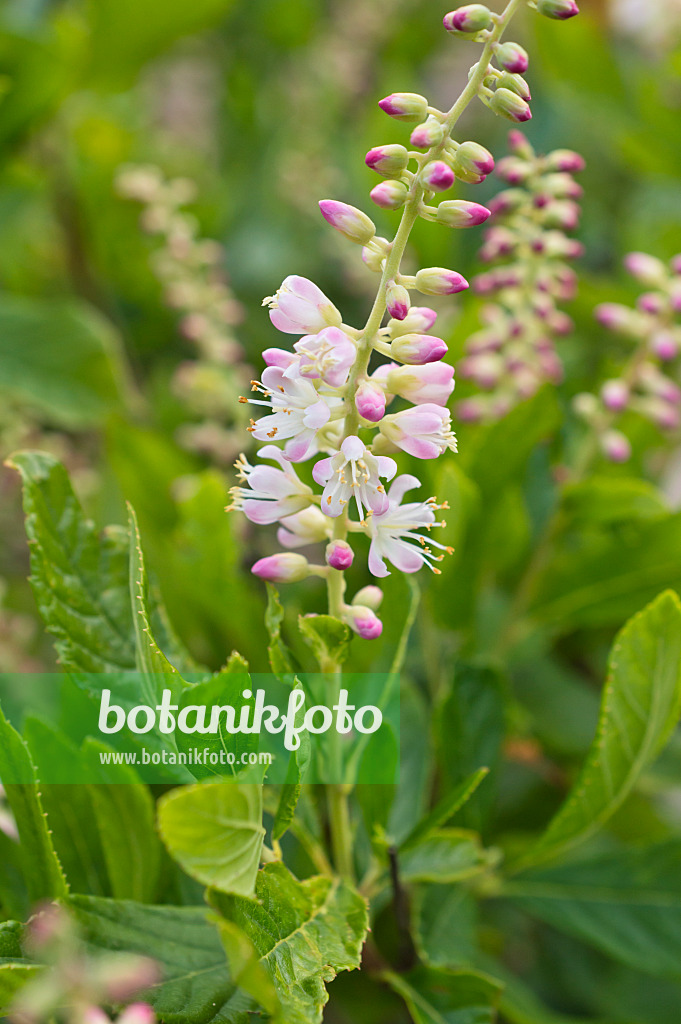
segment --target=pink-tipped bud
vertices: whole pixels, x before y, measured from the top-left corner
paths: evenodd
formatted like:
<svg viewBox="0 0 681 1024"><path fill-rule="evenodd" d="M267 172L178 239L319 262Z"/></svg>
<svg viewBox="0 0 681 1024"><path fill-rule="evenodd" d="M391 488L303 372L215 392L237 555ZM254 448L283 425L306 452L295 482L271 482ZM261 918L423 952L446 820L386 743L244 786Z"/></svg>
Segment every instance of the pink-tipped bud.
<svg viewBox="0 0 681 1024"><path fill-rule="evenodd" d="M475 142L467 141L459 146L454 157L453 168L455 175L461 180L468 183L478 183L484 180L486 176L494 170L494 160L491 153L484 147Z"/></svg>
<svg viewBox="0 0 681 1024"><path fill-rule="evenodd" d="M457 228L466 228L476 226L487 220L492 213L489 209L479 204L462 200L448 200L439 204L437 211L437 221L450 227Z"/></svg>
<svg viewBox="0 0 681 1024"><path fill-rule="evenodd" d="M403 146L398 144L391 144L373 148L366 154L365 163L369 168L386 177L400 174L407 166L409 158L407 149Z"/></svg>
<svg viewBox="0 0 681 1024"><path fill-rule="evenodd" d="M668 272L662 261L646 253L640 252L633 252L624 257L623 263L626 270L639 281L648 286L660 286L666 283Z"/></svg>
<svg viewBox="0 0 681 1024"><path fill-rule="evenodd" d="M490 101L490 108L496 113L507 118L512 121L522 123L530 120L532 116L530 108L527 102L515 92L507 88L500 87L495 90Z"/></svg>
<svg viewBox="0 0 681 1024"><path fill-rule="evenodd" d="M512 153L526 160L530 160L534 158L535 152L533 148L523 133L516 129L512 129L508 135L508 146ZM553 168L556 169L563 169L561 168Z"/></svg>
<svg viewBox="0 0 681 1024"><path fill-rule="evenodd" d="M503 157L498 163L496 169L497 176L508 183L514 186L521 185L528 179L532 172L532 165L528 162L515 156Z"/></svg>
<svg viewBox="0 0 681 1024"><path fill-rule="evenodd" d="M420 269L416 275L416 287L421 293L429 295L445 295L454 294L467 289L469 285L465 278L457 272L437 267Z"/></svg>
<svg viewBox="0 0 681 1024"><path fill-rule="evenodd" d="M383 262L390 250L390 243L385 239L379 236L375 236L362 250L362 260L369 269L375 272L381 273L383 268Z"/></svg>
<svg viewBox="0 0 681 1024"><path fill-rule="evenodd" d="M264 580L275 583L289 583L301 581L309 576L309 562L304 556L290 552L286 552L265 557L257 561L250 570L253 574Z"/></svg>
<svg viewBox="0 0 681 1024"><path fill-rule="evenodd" d="M600 444L603 454L611 461L617 463L623 463L629 460L631 453L631 446L626 436L620 432L615 430L607 430L600 438Z"/></svg>
<svg viewBox="0 0 681 1024"><path fill-rule="evenodd" d="M637 308L643 312L656 316L663 312L665 305L665 299L661 293L657 292L645 292L640 295L636 302Z"/></svg>
<svg viewBox="0 0 681 1024"><path fill-rule="evenodd" d="M622 331L629 331L632 321L632 312L627 306L617 303L603 303L595 307L594 313L596 320L603 326L611 330Z"/></svg>
<svg viewBox="0 0 681 1024"><path fill-rule="evenodd" d="M396 210L402 207L406 201L408 196L408 187L405 183L392 179L380 183L373 188L370 193L370 197L375 204L383 209Z"/></svg>
<svg viewBox="0 0 681 1024"><path fill-rule="evenodd" d="M435 115L430 115L424 123L417 126L413 131L410 138L410 144L414 147L420 149L427 149L440 143L444 137L445 128L439 119Z"/></svg>
<svg viewBox="0 0 681 1024"><path fill-rule="evenodd" d="M413 365L420 365L436 361L442 358L447 351L447 346L442 339L422 334L407 334L393 340L390 346L391 357L402 363Z"/></svg>
<svg viewBox="0 0 681 1024"><path fill-rule="evenodd" d="M650 348L654 355L663 361L668 361L673 359L679 354L679 336L670 330L659 330L650 338Z"/></svg>
<svg viewBox="0 0 681 1024"><path fill-rule="evenodd" d="M579 153L565 149L558 149L549 153L545 159L547 167L553 171L572 173L577 173L583 171L585 167L585 162L583 158Z"/></svg>
<svg viewBox="0 0 681 1024"><path fill-rule="evenodd" d="M107 964L103 971L102 984L107 1000L116 1003L124 1003L141 991L157 984L161 979L161 971L156 961L146 957L121 954L119 959Z"/></svg>
<svg viewBox="0 0 681 1024"><path fill-rule="evenodd" d="M432 404L446 406L454 388L454 367L442 361L438 361L417 366L394 366L389 369L386 379L386 384L389 391L415 404Z"/></svg>
<svg viewBox="0 0 681 1024"><path fill-rule="evenodd" d="M536 8L538 13L555 20L566 20L579 14L579 8L575 0L536 0Z"/></svg>
<svg viewBox="0 0 681 1024"><path fill-rule="evenodd" d="M581 197L583 193L582 187L573 179L571 175L565 172L556 172L544 176L541 183L541 190L552 197L560 199L576 199Z"/></svg>
<svg viewBox="0 0 681 1024"><path fill-rule="evenodd" d="M463 422L475 423L480 421L485 416L485 406L483 400L475 397L470 399L466 399L458 403L455 408L456 416Z"/></svg>
<svg viewBox="0 0 681 1024"><path fill-rule="evenodd" d="M286 370L292 363L296 361L297 357L296 353L277 348L270 348L263 351L262 357L267 366L275 366Z"/></svg>
<svg viewBox="0 0 681 1024"><path fill-rule="evenodd" d="M378 609L383 599L383 593L378 586L372 585L368 585L357 592L351 603L353 605L363 605L374 611Z"/></svg>
<svg viewBox="0 0 681 1024"><path fill-rule="evenodd" d="M385 414L386 404L386 393L380 385L370 380L363 380L358 388L355 397L355 404L358 412L361 417L373 423L379 422Z"/></svg>
<svg viewBox="0 0 681 1024"><path fill-rule="evenodd" d="M346 541L336 539L327 544L325 555L327 564L334 569L342 571L348 569L353 564L354 555L351 547Z"/></svg>
<svg viewBox="0 0 681 1024"><path fill-rule="evenodd" d="M394 319L402 321L407 317L410 309L410 298L409 293L406 288L391 281L386 288L386 305L389 315Z"/></svg>
<svg viewBox="0 0 681 1024"><path fill-rule="evenodd" d="M525 49L517 43L509 41L498 45L495 51L495 57L501 67L514 74L523 74L527 69L529 65L529 58Z"/></svg>
<svg viewBox="0 0 681 1024"><path fill-rule="evenodd" d="M490 213L495 216L502 215L509 213L517 209L525 203L526 199L526 194L522 189L515 188L505 190L489 201L489 205Z"/></svg>
<svg viewBox="0 0 681 1024"><path fill-rule="evenodd" d="M125 1008L123 1012L118 1016L116 1024L155 1024L156 1018L153 1008L149 1004L140 1002L132 1004Z"/></svg>
<svg viewBox="0 0 681 1024"><path fill-rule="evenodd" d="M379 101L378 106L388 115L400 121L407 122L421 121L427 115L428 101L423 95L412 93L405 92L401 93L393 93Z"/></svg>
<svg viewBox="0 0 681 1024"><path fill-rule="evenodd" d="M388 325L392 339L402 335L414 333L419 334L424 333L432 328L438 318L436 312L428 307L418 307L412 306L407 316L403 321L399 322L392 320Z"/></svg>
<svg viewBox="0 0 681 1024"><path fill-rule="evenodd" d="M376 234L375 226L369 217L358 209L350 205L334 200L322 200L319 204L322 215L329 224L350 240L361 245L366 245Z"/></svg>
<svg viewBox="0 0 681 1024"><path fill-rule="evenodd" d="M84 1007L77 1017L78 1024L111 1024L111 1018L98 1006L93 1005ZM23 1024L25 1018L20 1013L14 1018L19 1024Z"/></svg>
<svg viewBox="0 0 681 1024"><path fill-rule="evenodd" d="M376 639L381 635L383 628L382 623L371 608L365 605L357 605L353 604L345 607L344 616L345 620L352 630L364 639Z"/></svg>
<svg viewBox="0 0 681 1024"><path fill-rule="evenodd" d="M601 392L601 397L606 408L615 412L621 412L627 407L630 396L630 391L625 381L618 379L613 379L605 382L602 387Z"/></svg>
<svg viewBox="0 0 681 1024"><path fill-rule="evenodd" d="M670 268L674 274L681 274L681 254L678 254L670 260Z"/></svg>
<svg viewBox="0 0 681 1024"><path fill-rule="evenodd" d="M528 103L531 99L531 91L527 82L521 75L516 73L504 72L497 82L497 86L508 89L518 95Z"/></svg>
<svg viewBox="0 0 681 1024"><path fill-rule="evenodd" d="M443 24L446 30L453 33L475 34L488 28L491 23L491 12L486 6L479 4L470 4L461 7L445 15L443 19Z"/></svg>
<svg viewBox="0 0 681 1024"><path fill-rule="evenodd" d="M442 160L430 161L425 167L420 174L420 179L425 188L434 192L439 192L447 190L453 185L455 178L454 173L450 167Z"/></svg>

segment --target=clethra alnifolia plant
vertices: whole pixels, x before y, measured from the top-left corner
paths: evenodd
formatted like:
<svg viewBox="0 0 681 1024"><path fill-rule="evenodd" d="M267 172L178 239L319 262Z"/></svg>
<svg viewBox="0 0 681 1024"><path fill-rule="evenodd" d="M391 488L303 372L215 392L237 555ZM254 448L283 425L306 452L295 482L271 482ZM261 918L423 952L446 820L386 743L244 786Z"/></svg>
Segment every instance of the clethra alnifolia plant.
<svg viewBox="0 0 681 1024"><path fill-rule="evenodd" d="M674 257L668 266L654 256L641 252L632 252L625 257L624 264L627 271L645 290L639 296L634 309L618 303L603 303L595 309L596 320L605 328L626 338L634 345L634 349L619 375L605 381L598 395L583 392L574 398L575 411L588 424L593 438L604 455L613 462L626 462L631 456L631 445L622 423L625 413L637 413L665 433L676 431L681 423L681 390L670 375L670 369L676 366L681 348L681 256Z"/></svg>
<svg viewBox="0 0 681 1024"><path fill-rule="evenodd" d="M265 300L273 324L281 333L299 336L292 349L268 348L263 354L268 369L252 385L253 396L240 399L266 411L248 429L261 445L255 467L243 455L236 464L241 484L233 489L234 504L255 524L278 524L278 539L285 551L258 560L251 571L277 585L316 576L327 580L329 613L366 639L379 637L383 627L376 613L382 593L374 586L347 600L344 573L355 557L354 539L361 533L370 539L368 568L376 579L389 575L389 566L410 574L427 565L434 571L448 549L435 539L441 506L435 498L404 500L421 485L417 477L398 472L401 452L429 461L457 448L447 403L454 386L453 367L443 361L448 346L431 332L437 316L428 306L412 305L412 293L453 296L469 286L456 270L428 266L411 275L402 274L401 263L411 231L418 218L452 228L470 228L484 223L492 211L475 202L440 197L458 181L481 183L494 167L492 155L477 142L453 137L460 116L474 97L517 124L531 118L528 85L522 77L529 60L521 45L501 40L513 16L527 0L510 0L502 14L495 14L481 4L466 5L444 16L444 28L451 34L482 46L481 58L471 67L467 85L448 112L433 107L423 95L395 92L378 103L387 115L412 126L408 147L396 144L372 147L365 161L382 179L371 191L372 201L384 210L401 210L399 225L392 241L380 236L368 214L344 202L328 199L319 203L325 221L361 248L365 265L380 278L375 300L364 328L346 325L339 311L311 280L288 276L275 295ZM540 0L529 5L550 18L561 20L579 13L574 0ZM295 549L313 543L325 543L325 560L313 563ZM312 476L321 493L300 478L295 465L315 458ZM554 202L562 203L563 178Z"/></svg>
<svg viewBox="0 0 681 1024"><path fill-rule="evenodd" d="M577 226L581 188L572 176L584 168L584 162L577 152L558 150L539 157L523 134L515 129L509 134L510 155L499 161L495 174L510 186L492 200L493 225L487 230L480 256L481 260L495 265L473 281L476 292L488 299L480 312L484 327L467 339L465 359L458 365L459 376L474 382L484 393L459 402L456 411L461 420L473 421L502 418L518 403L529 398L545 383L558 384L562 378L562 365L555 348L555 338L571 333L573 322L557 305L572 298L576 287L576 275L566 262L582 255L582 245L566 234Z"/></svg>

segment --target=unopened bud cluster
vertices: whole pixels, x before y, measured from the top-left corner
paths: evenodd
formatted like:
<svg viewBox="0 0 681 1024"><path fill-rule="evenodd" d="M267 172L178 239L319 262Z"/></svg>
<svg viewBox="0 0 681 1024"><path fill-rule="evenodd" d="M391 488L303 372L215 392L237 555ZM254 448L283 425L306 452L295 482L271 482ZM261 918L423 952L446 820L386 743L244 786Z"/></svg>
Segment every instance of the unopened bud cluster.
<svg viewBox="0 0 681 1024"><path fill-rule="evenodd" d="M492 267L474 280L475 291L489 299L480 311L484 326L468 339L465 357L457 368L460 377L470 380L485 393L461 401L456 408L459 418L470 421L500 418L521 401L531 397L544 382L558 383L562 377L562 365L555 349L555 339L572 331L572 321L558 306L573 297L577 278L567 262L582 254L582 245L566 234L577 226L580 211L578 201L582 190L572 176L585 166L580 155L563 149L538 157L522 133L514 129L509 136L511 154L498 163L496 174L510 186L489 203L494 215L494 224L487 230L480 257Z"/></svg>
<svg viewBox="0 0 681 1024"><path fill-rule="evenodd" d="M141 225L146 232L159 238L161 244L152 256L152 268L162 286L166 304L180 313L180 332L196 349L197 357L181 363L172 379L172 390L198 421L182 425L177 436L183 446L226 465L232 461L240 448L239 432L233 428L236 400L248 377L248 368L241 363L243 352L232 331L242 317L242 310L228 286L223 269L224 253L220 244L212 239L200 238L197 220L184 208L197 197L194 182L184 178L166 180L155 166L130 166L122 168L117 178L117 189L122 196L144 204Z"/></svg>
<svg viewBox="0 0 681 1024"><path fill-rule="evenodd" d="M635 308L616 303L604 303L596 308L595 316L601 326L626 338L636 346L621 375L605 381L598 395L585 393L575 397L574 404L577 412L596 433L602 453L613 462L626 462L631 454L631 444L623 428L622 418L626 412L641 415L662 431L676 431L681 423L681 390L675 380L681 348L681 256L675 256L668 265L647 253L633 252L624 259L625 268L645 290L639 295Z"/></svg>
<svg viewBox="0 0 681 1024"><path fill-rule="evenodd" d="M160 981L160 969L154 960L134 954L120 953L93 955L87 951L75 923L62 908L54 903L39 907L27 926L24 944L32 959L43 965L43 970L23 987L12 1004L7 1019L14 1024L49 1024L56 1020L74 1024L157 1024L153 1008L146 1002L130 1002L138 993L155 985ZM112 1018L101 1006L124 1008Z"/></svg>
<svg viewBox="0 0 681 1024"><path fill-rule="evenodd" d="M388 563L401 572L412 573L427 565L437 574L437 564L450 549L429 535L444 524L435 514L444 507L434 499L405 501L405 496L421 483L413 474L398 474L398 458L404 453L427 461L457 448L447 404L454 388L453 367L442 361L448 349L443 339L431 334L437 315L429 306L412 305L412 295L452 295L468 289L468 283L456 270L430 266L408 276L400 271L401 260L409 232L418 217L453 228L475 227L488 219L491 210L477 203L440 196L459 182L481 183L494 167L492 155L475 141L453 139L452 132L466 100L477 95L487 106L517 122L529 119L529 91L521 73L528 65L526 53L518 44L501 40L516 5L510 3L502 15L492 15L484 5L470 4L444 16L445 30L483 43L483 60L471 68L471 86L447 113L431 106L425 96L408 92L391 93L378 103L384 113L412 127L408 146L393 143L370 148L365 164L382 179L371 189L371 199L382 211L402 210L400 226L392 242L378 234L374 219L358 208L330 198L319 203L323 218L346 239L362 248L363 263L380 277L377 298L363 330L344 324L340 311L312 281L298 276L287 277L275 295L264 300L275 328L298 338L291 348L269 348L262 354L268 367L241 402L261 407L265 413L249 427L252 437L264 445L256 455L266 463L253 465L242 455L236 464L241 484L233 489L234 505L256 524L278 524L277 539L284 550L256 561L253 573L273 583L298 582L310 576L327 578L330 610L365 639L379 636L383 625L376 614L382 593L375 587L364 588L346 603L343 573L356 560L355 538L362 534L369 540L368 569L377 579L389 575ZM317 491L295 469L296 464L314 459L311 476ZM324 556L311 563L299 548L322 544Z"/></svg>

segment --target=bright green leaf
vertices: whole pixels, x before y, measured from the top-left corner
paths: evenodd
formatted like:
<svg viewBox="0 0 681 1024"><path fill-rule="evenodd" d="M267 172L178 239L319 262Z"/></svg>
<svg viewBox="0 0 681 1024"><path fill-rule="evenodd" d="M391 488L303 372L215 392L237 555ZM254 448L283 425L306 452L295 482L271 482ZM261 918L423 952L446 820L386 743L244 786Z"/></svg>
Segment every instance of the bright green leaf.
<svg viewBox="0 0 681 1024"><path fill-rule="evenodd" d="M350 631L347 625L334 617L329 615L300 615L298 620L300 631L305 641L314 653L322 671L328 671L333 666L341 665L346 659L349 653Z"/></svg>

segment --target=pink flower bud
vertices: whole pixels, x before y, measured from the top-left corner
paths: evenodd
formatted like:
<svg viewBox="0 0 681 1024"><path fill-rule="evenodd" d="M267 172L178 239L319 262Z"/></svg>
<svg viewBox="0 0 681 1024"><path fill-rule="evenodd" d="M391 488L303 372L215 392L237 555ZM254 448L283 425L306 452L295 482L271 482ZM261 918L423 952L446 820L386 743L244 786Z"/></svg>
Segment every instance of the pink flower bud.
<svg viewBox="0 0 681 1024"><path fill-rule="evenodd" d="M454 389L454 367L441 361L412 366L405 365L392 367L387 374L386 383L389 392L398 395L408 401L418 405L429 403L445 406Z"/></svg>
<svg viewBox="0 0 681 1024"><path fill-rule="evenodd" d="M630 325L632 314L630 309L622 304L616 303L604 303L597 306L594 311L595 318L601 325L609 329L619 331L628 329Z"/></svg>
<svg viewBox="0 0 681 1024"><path fill-rule="evenodd" d="M370 197L375 204L384 209L395 210L401 208L404 204L408 196L408 187L405 183L392 179L380 183L373 188L370 193Z"/></svg>
<svg viewBox="0 0 681 1024"><path fill-rule="evenodd" d="M380 174L387 177L399 174L407 167L409 158L407 149L403 145L392 144L373 148L366 154L365 162L368 167Z"/></svg>
<svg viewBox="0 0 681 1024"><path fill-rule="evenodd" d="M391 357L402 363L413 365L419 365L436 361L442 358L447 351L447 347L443 339L422 334L408 334L394 339L390 346Z"/></svg>
<svg viewBox="0 0 681 1024"><path fill-rule="evenodd" d="M530 176L532 172L532 165L527 161L521 159L515 156L503 157L498 163L496 169L497 176L511 185L515 186L524 184Z"/></svg>
<svg viewBox="0 0 681 1024"><path fill-rule="evenodd" d="M657 292L644 292L638 298L636 304L638 309L644 312L655 316L660 314L665 309L665 300L661 293Z"/></svg>
<svg viewBox="0 0 681 1024"><path fill-rule="evenodd" d="M558 149L548 154L546 158L546 164L549 169L553 171L572 173L577 173L583 171L585 167L585 162L581 155L574 151L563 149Z"/></svg>
<svg viewBox="0 0 681 1024"><path fill-rule="evenodd" d="M406 318L400 322L393 320L388 325L392 339L405 334L416 333L418 334L427 332L435 323L437 319L437 313L428 307L418 307L412 306Z"/></svg>
<svg viewBox="0 0 681 1024"><path fill-rule="evenodd" d="M392 318L403 321L409 313L410 305L410 297L407 289L392 282L386 287L386 305L388 313Z"/></svg>
<svg viewBox="0 0 681 1024"><path fill-rule="evenodd" d="M679 354L679 340L677 335L670 330L659 330L650 338L650 349L657 357L663 361L668 361L673 359Z"/></svg>
<svg viewBox="0 0 681 1024"><path fill-rule="evenodd" d="M375 226L369 217L358 209L350 205L334 200L323 200L318 203L323 216L329 224L350 240L365 246L376 234Z"/></svg>
<svg viewBox="0 0 681 1024"><path fill-rule="evenodd" d="M670 263L670 267L674 274L681 274L681 254L678 254L671 259Z"/></svg>
<svg viewBox="0 0 681 1024"><path fill-rule="evenodd" d="M421 172L420 177L422 183L429 190L435 192L440 192L448 189L453 185L455 178L454 173L450 167L442 160L436 160L428 163Z"/></svg>
<svg viewBox="0 0 681 1024"><path fill-rule="evenodd" d="M444 127L439 119L431 114L426 121L413 130L410 138L410 142L413 147L420 149L427 149L440 143L444 136Z"/></svg>
<svg viewBox="0 0 681 1024"><path fill-rule="evenodd" d="M403 93L393 93L379 101L378 105L388 115L400 121L409 122L419 121L426 117L428 105L428 101L423 95L405 92Z"/></svg>
<svg viewBox="0 0 681 1024"><path fill-rule="evenodd" d="M379 384L369 380L363 380L359 386L355 396L355 404L358 412L361 417L373 423L379 422L385 414L386 402L386 394Z"/></svg>
<svg viewBox="0 0 681 1024"><path fill-rule="evenodd" d="M352 549L348 543L344 540L334 539L327 545L325 555L327 564L334 569L342 571L347 569L352 565L354 557Z"/></svg>
<svg viewBox="0 0 681 1024"><path fill-rule="evenodd" d="M512 129L508 135L508 145L510 150L516 155L526 160L530 160L534 158L535 154L534 150L524 134L520 131L516 129ZM553 168L556 169L563 169L561 168Z"/></svg>
<svg viewBox="0 0 681 1024"><path fill-rule="evenodd" d="M652 399L640 410L659 428L663 430L676 430L681 422L681 418L678 408L674 405L666 402L662 399Z"/></svg>
<svg viewBox="0 0 681 1024"><path fill-rule="evenodd" d="M617 463L622 463L628 461L631 455L631 446L626 436L620 432L615 430L608 430L599 439L602 452L610 461Z"/></svg>
<svg viewBox="0 0 681 1024"><path fill-rule="evenodd" d="M465 228L479 225L489 218L491 211L485 207L479 204L462 200L448 200L439 204L437 211L437 221L453 228Z"/></svg>
<svg viewBox="0 0 681 1024"><path fill-rule="evenodd" d="M123 1012L118 1016L116 1024L155 1024L156 1018L153 1008L149 1004L140 1002L132 1004L125 1008Z"/></svg>
<svg viewBox="0 0 681 1024"><path fill-rule="evenodd" d="M569 315L559 310L555 310L550 316L548 320L548 325L553 334L560 336L565 336L571 334L574 328L574 323Z"/></svg>
<svg viewBox="0 0 681 1024"><path fill-rule="evenodd" d="M563 200L551 199L544 207L544 224L548 227L559 228L563 230L570 231L574 230L578 225L580 212L579 206L571 200ZM537 203L535 198L535 205L542 205Z"/></svg>
<svg viewBox="0 0 681 1024"><path fill-rule="evenodd" d="M629 253L623 261L626 270L638 280L649 286L657 286L664 285L667 279L667 270L662 261L648 254L640 252Z"/></svg>
<svg viewBox="0 0 681 1024"><path fill-rule="evenodd" d="M528 103L531 99L531 91L527 82L520 74L508 72L503 73L497 82L497 86L508 89L518 95Z"/></svg>
<svg viewBox="0 0 681 1024"><path fill-rule="evenodd" d="M605 406L610 410L616 412L621 412L627 407L629 400L630 394L628 386L623 380L617 379L613 379L605 382L601 389L601 397Z"/></svg>
<svg viewBox="0 0 681 1024"><path fill-rule="evenodd" d="M520 123L530 120L532 116L530 108L526 101L521 98L518 94L506 88L496 88L490 101L490 107L494 112L511 120Z"/></svg>
<svg viewBox="0 0 681 1024"><path fill-rule="evenodd" d="M158 983L161 978L160 969L156 961L146 957L121 954L119 959L106 966L103 975L103 990L108 1000L117 1003L125 1002L137 993Z"/></svg>
<svg viewBox="0 0 681 1024"><path fill-rule="evenodd" d="M345 607L344 614L344 619L353 631L357 633L362 639L374 639L379 637L383 631L383 626L373 610L367 606L353 604Z"/></svg>
<svg viewBox="0 0 681 1024"><path fill-rule="evenodd" d="M473 423L478 422L484 417L485 407L481 399L471 398L459 402L456 406L456 414L461 421Z"/></svg>
<svg viewBox="0 0 681 1024"><path fill-rule="evenodd" d="M575 0L536 0L536 8L538 13L555 20L566 20L579 14L579 8Z"/></svg>
<svg viewBox="0 0 681 1024"><path fill-rule="evenodd" d="M383 599L383 593L378 586L372 585L368 585L357 592L351 603L353 605L363 605L374 611L378 609Z"/></svg>
<svg viewBox="0 0 681 1024"><path fill-rule="evenodd" d="M251 568L251 572L260 578L273 583L284 583L297 582L309 576L309 562L304 556L291 552L286 552L265 557L257 561Z"/></svg>
<svg viewBox="0 0 681 1024"><path fill-rule="evenodd" d="M387 240L379 236L375 236L362 250L362 259L365 264L372 271L380 273L382 269L383 260L385 259L390 249L390 245Z"/></svg>
<svg viewBox="0 0 681 1024"><path fill-rule="evenodd" d="M470 183L478 183L484 180L486 176L494 170L494 160L490 152L484 147L472 141L468 141L461 144L456 151L453 166L454 172L460 180Z"/></svg>
<svg viewBox="0 0 681 1024"><path fill-rule="evenodd" d="M457 272L437 267L421 269L416 273L416 287L421 293L431 295L445 295L454 294L467 289L469 285L465 278Z"/></svg>
<svg viewBox="0 0 681 1024"><path fill-rule="evenodd" d="M527 53L523 47L516 43L510 41L498 45L495 51L495 56L500 66L509 72L514 73L522 74L527 70L529 63L529 58Z"/></svg>
<svg viewBox="0 0 681 1024"><path fill-rule="evenodd" d="M576 199L581 197L583 193L583 189L568 173L562 172L556 172L544 176L541 185L542 192L559 199Z"/></svg>
<svg viewBox="0 0 681 1024"><path fill-rule="evenodd" d="M283 333L304 334L317 332L330 325L337 326L342 322L341 314L320 289L312 281L299 276L293 275L286 278L274 296L267 298L264 303L270 306L270 318L274 326Z"/></svg>
<svg viewBox="0 0 681 1024"><path fill-rule="evenodd" d="M491 23L491 11L482 4L470 4L461 7L445 15L443 19L443 25L448 32L474 34L488 28Z"/></svg>
<svg viewBox="0 0 681 1024"><path fill-rule="evenodd" d="M111 1019L102 1009L93 1005L91 1006L86 1006L82 1011L78 1019L80 1024L111 1024ZM23 1019L20 1015L17 1019L20 1023Z"/></svg>

